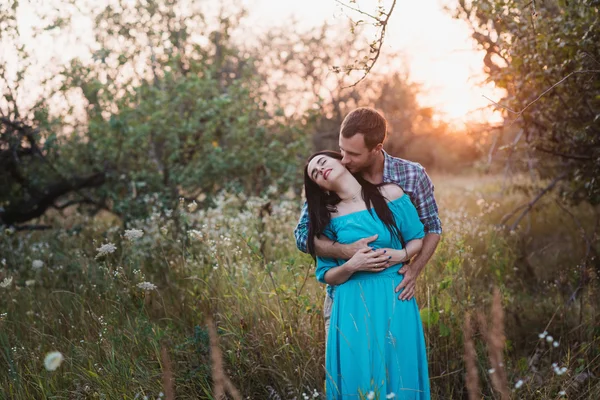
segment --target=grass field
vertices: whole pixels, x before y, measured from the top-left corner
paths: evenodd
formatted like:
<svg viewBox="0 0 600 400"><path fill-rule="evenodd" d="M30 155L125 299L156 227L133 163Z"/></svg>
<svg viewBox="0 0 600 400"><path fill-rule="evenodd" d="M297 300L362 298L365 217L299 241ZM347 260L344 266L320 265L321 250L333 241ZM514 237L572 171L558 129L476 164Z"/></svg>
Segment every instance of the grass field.
<svg viewBox="0 0 600 400"><path fill-rule="evenodd" d="M108 216L88 218L74 214L59 219L62 229L40 232L2 232L0 238L0 399L118 399L167 398L173 389L177 398L213 398L213 376L228 376L244 398L263 399L323 398L324 336L321 313L324 289L315 279L312 258L296 250L292 234L302 201L290 195L278 197L274 193L268 198L247 198L222 195L213 209L200 210L189 204L129 225L144 232L141 238L125 238L125 229ZM503 216L535 195L516 190L501 192L502 182L498 177L465 177L438 176L434 178L444 232L439 248L418 282L417 296L425 328L433 399L467 399L467 384L481 392L478 398L499 398L530 399L599 399L600 391L600 327L598 271L599 260L586 252L600 250L595 234L598 211L589 206L567 207L547 195L512 233L499 224ZM216 324L224 365L222 372L211 367L211 348L206 321L210 315ZM44 356L58 350L65 359L54 372L44 368ZM466 315L473 321L473 333L468 335L470 365L465 368L464 332ZM493 290L498 287L500 304L492 305ZM489 371L502 356L503 371ZM492 342L506 336L496 353ZM508 390L500 388L505 375ZM152 207L153 198L141 199Z"/></svg>

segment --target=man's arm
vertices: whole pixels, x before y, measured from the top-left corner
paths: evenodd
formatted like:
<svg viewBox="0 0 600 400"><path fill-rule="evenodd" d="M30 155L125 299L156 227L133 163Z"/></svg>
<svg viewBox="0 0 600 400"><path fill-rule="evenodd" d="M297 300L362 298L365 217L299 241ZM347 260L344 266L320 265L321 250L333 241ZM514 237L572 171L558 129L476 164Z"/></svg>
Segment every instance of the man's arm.
<svg viewBox="0 0 600 400"><path fill-rule="evenodd" d="M377 255L377 252L370 250L367 246L354 254L350 259L340 266L331 266L326 270L327 266L324 267L320 261L324 259L319 256L317 263L317 279L331 285L338 285L344 283L355 273L360 271L379 272L387 268L387 262L390 256L386 255Z"/></svg>
<svg viewBox="0 0 600 400"><path fill-rule="evenodd" d="M396 287L396 292L403 291L399 296L399 300L410 300L414 296L416 279L424 268L435 252L441 236L442 230L441 222L439 218L437 204L434 197L434 187L429 177L423 169L420 173L417 182L414 193L414 201L419 217L424 226L426 234L423 240L423 245L420 252L409 265L405 265L397 272L404 275L403 281Z"/></svg>
<svg viewBox="0 0 600 400"><path fill-rule="evenodd" d="M427 233L423 239L423 244L421 250L411 263L403 266L398 272L400 274L404 274L403 281L398 286L395 291L398 292L403 288L405 288L399 296L399 300L410 300L415 294L415 287L416 279L424 268L433 255L436 249L440 239L440 235L436 233Z"/></svg>
<svg viewBox="0 0 600 400"><path fill-rule="evenodd" d="M335 242L323 235L319 238L315 238L315 249L317 256L326 257L348 260L358 251L367 247L369 243L377 239L378 235L374 235L370 237L359 240L351 244L340 244L339 242ZM376 255L384 254L383 248L376 251Z"/></svg>
<svg viewBox="0 0 600 400"><path fill-rule="evenodd" d="M440 236L442 233L442 229L441 222L439 218L439 210L434 195L434 185L424 169L422 169L419 174L414 193L413 203L417 209L419 217L424 226L425 234L434 233Z"/></svg>
<svg viewBox="0 0 600 400"><path fill-rule="evenodd" d="M304 253L308 253L307 246L307 242L309 221L307 203L305 202L301 210L301 213L298 224L294 230L294 234L296 242L297 248Z"/></svg>
<svg viewBox="0 0 600 400"><path fill-rule="evenodd" d="M317 256L324 257L348 260L360 249L368 247L368 244L376 239L377 235L367 238L365 238L351 244L342 244L333 241L323 235L319 238L315 238L315 251ZM307 205L308 204L304 203L299 221L294 231L297 248L304 253L308 252L307 246L309 221Z"/></svg>

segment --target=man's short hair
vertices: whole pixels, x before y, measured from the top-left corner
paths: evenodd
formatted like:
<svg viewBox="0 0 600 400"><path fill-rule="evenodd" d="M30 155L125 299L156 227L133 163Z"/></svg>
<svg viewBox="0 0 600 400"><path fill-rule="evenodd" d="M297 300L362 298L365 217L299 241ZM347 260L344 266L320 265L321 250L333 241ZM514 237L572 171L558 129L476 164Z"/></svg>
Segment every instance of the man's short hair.
<svg viewBox="0 0 600 400"><path fill-rule="evenodd" d="M346 138L350 138L359 133L364 135L365 143L368 149L371 150L379 143L383 143L387 136L387 120L378 111L372 108L364 107L360 107L350 112L344 119L341 125L340 132L341 135Z"/></svg>

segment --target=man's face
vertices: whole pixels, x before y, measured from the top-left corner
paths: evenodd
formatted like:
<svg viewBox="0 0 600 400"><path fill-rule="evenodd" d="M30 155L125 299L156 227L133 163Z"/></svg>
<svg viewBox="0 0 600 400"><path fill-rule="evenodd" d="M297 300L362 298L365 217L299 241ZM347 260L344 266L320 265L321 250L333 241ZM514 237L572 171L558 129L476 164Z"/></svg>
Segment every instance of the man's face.
<svg viewBox="0 0 600 400"><path fill-rule="evenodd" d="M363 134L358 133L349 138L339 135L339 143L340 151L343 157L341 161L344 166L352 173L358 173L370 167L375 162L377 153L381 150L382 144L375 146L372 151L368 149L365 143Z"/></svg>

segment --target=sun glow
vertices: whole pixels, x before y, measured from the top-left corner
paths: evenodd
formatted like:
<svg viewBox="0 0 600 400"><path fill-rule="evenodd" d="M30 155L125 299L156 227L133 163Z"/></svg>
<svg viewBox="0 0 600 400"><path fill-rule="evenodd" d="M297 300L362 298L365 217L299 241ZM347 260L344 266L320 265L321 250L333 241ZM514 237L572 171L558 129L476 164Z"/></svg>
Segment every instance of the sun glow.
<svg viewBox="0 0 600 400"><path fill-rule="evenodd" d="M383 52L400 52L406 61L410 79L421 85L422 93L418 96L422 106L431 107L435 110L436 117L458 127L470 122L497 122L502 120L500 113L493 110L491 102L483 97L484 95L492 99L501 99L503 91L495 88L492 83L484 84L483 59L484 51L476 49L468 27L464 22L453 19L449 11L444 10L444 6L453 7L453 0L421 0L408 2L398 1L390 19L384 45ZM253 25L263 27L281 25L292 19L297 20L302 27L318 26L325 22L332 24L344 24L352 13L333 0L305 0L301 2L284 2L276 0L248 0L244 2L251 11L249 17ZM375 2L357 1L356 5L366 11L375 9ZM391 4L389 0L383 2L387 8ZM374 70L386 67L377 64ZM361 84L368 85L368 79Z"/></svg>

